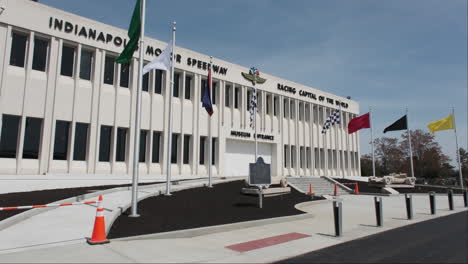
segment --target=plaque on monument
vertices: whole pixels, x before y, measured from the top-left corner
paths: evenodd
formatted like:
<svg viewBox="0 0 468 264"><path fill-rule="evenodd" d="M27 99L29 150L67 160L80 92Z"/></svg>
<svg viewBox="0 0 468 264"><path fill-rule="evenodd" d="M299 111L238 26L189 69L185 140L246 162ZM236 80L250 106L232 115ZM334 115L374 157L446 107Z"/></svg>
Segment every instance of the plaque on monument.
<svg viewBox="0 0 468 264"><path fill-rule="evenodd" d="M265 163L262 157L258 157L256 162L254 163L250 163L249 166L249 184L252 185L270 185L271 183L271 165Z"/></svg>

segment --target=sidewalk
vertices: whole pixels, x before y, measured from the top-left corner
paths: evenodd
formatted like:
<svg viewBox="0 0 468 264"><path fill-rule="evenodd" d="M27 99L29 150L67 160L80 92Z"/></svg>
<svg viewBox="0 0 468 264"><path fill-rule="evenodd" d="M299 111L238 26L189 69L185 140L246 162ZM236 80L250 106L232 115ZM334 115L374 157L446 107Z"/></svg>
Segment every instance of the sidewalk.
<svg viewBox="0 0 468 264"><path fill-rule="evenodd" d="M384 228L376 228L373 196L359 195L347 195L339 197L343 202L343 236L338 238L334 236L333 215L331 201L319 201L300 204L298 207L313 216L308 218L239 229L184 238L161 238L146 236L130 239L112 240L110 244L95 246L88 246L83 237L90 236L95 212L95 207L85 207L78 213L71 209L66 208L54 210L34 217L0 232L0 262L174 262L222 262L226 263L253 262L272 262L387 230L450 214L468 210L464 207L462 196L454 196L455 211L449 211L447 195L436 196L437 206L437 216L430 216L428 196L415 194L413 198L414 217L412 221L406 219L404 195L383 197ZM311 236L287 242L244 252L238 252L225 247L237 244L294 232ZM104 196L105 208L115 211L130 198L130 191L122 191ZM150 190L141 188L139 196L150 195ZM106 211L106 223L110 222L111 211ZM200 182L192 182L182 187L200 185ZM164 187L159 186L151 190ZM37 245L29 248L23 247Z"/></svg>

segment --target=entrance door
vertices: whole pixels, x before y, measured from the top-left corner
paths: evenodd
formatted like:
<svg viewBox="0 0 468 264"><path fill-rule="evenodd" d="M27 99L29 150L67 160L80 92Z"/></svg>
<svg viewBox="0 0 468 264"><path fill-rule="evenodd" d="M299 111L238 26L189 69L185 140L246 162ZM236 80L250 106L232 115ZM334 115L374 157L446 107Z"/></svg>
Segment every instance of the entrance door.
<svg viewBox="0 0 468 264"><path fill-rule="evenodd" d="M239 176L248 176L249 172L249 163L254 163L255 153L255 142L250 142L234 140L229 140L229 138L226 142L226 151L224 156L225 160L224 166L225 170L224 174L226 177ZM265 163L271 164L272 150L272 144L262 143L258 143L258 155L262 157Z"/></svg>

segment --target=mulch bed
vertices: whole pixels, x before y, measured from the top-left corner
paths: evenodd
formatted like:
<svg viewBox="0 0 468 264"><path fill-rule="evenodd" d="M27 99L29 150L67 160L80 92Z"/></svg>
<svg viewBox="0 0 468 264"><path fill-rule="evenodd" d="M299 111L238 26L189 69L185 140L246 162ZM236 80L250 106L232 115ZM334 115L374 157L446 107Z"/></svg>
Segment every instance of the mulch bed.
<svg viewBox="0 0 468 264"><path fill-rule="evenodd" d="M432 191L438 193L447 193L449 188L441 186L440 187L436 186L432 186L420 185L416 184L414 188L392 188L401 193L428 193ZM371 185L367 182L356 181L347 179L334 179L341 183L353 183L357 182L358 184L359 192L366 193L382 193L380 187L370 186ZM453 188L453 192L459 194L463 191L460 189ZM354 190L354 185L345 185L348 187Z"/></svg>
<svg viewBox="0 0 468 264"><path fill-rule="evenodd" d="M135 218L127 217L130 213L130 208L117 218L108 234L108 238L116 238L156 233L211 226L247 221L301 214L304 213L294 208L296 204L311 200L310 197L291 189L291 193L277 196L263 198L263 209L258 208L258 196L250 196L241 194L241 189L245 186L243 180L227 183L217 184L212 188L203 187L174 192L172 196L157 196L148 198L138 203L138 213L141 217Z"/></svg>
<svg viewBox="0 0 468 264"><path fill-rule="evenodd" d="M130 184L123 184L121 185L112 185L96 186L84 187L72 188L56 189L36 191L27 192L23 192L0 194L0 207L26 206L27 205L38 205L52 203L61 200L81 195L96 191L109 189L119 187L127 187L132 185ZM31 209L22 210L0 211L0 221L26 211ZM153 184L155 183L144 183L139 186Z"/></svg>

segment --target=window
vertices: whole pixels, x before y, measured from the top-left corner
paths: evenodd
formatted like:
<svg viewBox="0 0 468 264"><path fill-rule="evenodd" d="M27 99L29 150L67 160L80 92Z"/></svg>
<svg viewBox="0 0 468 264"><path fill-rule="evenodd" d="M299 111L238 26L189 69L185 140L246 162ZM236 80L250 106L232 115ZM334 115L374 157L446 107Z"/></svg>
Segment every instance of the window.
<svg viewBox="0 0 468 264"><path fill-rule="evenodd" d="M200 94L200 102L203 102L203 95L207 84L207 80L202 79L201 81Z"/></svg>
<svg viewBox="0 0 468 264"><path fill-rule="evenodd" d="M160 144L161 132L157 131L153 131L153 139L152 158L152 162L155 163L159 163L160 161Z"/></svg>
<svg viewBox="0 0 468 264"><path fill-rule="evenodd" d="M127 133L128 129L119 127L117 130L116 156L115 160L118 162L125 162L126 160L126 149Z"/></svg>
<svg viewBox="0 0 468 264"><path fill-rule="evenodd" d="M144 91L148 92L149 88L149 76L150 72L143 74L142 90L143 91ZM146 65L148 63L145 63L145 67Z"/></svg>
<svg viewBox="0 0 468 264"><path fill-rule="evenodd" d="M139 162L146 162L146 147L147 137L148 131L146 130L140 130L140 138L139 155Z"/></svg>
<svg viewBox="0 0 468 264"><path fill-rule="evenodd" d="M41 138L42 124L42 118L37 118L27 117L26 120L25 134L24 138L23 155L23 159L38 159L39 155L39 151Z"/></svg>
<svg viewBox="0 0 468 264"><path fill-rule="evenodd" d="M121 64L120 69L120 87L123 87L128 88L129 86L129 80L130 68L130 64Z"/></svg>
<svg viewBox="0 0 468 264"><path fill-rule="evenodd" d="M190 100L191 98L191 87L192 77L187 75L186 74L185 81L185 93L184 97L185 99Z"/></svg>
<svg viewBox="0 0 468 264"><path fill-rule="evenodd" d="M183 159L183 163L185 164L189 164L190 158L190 143L191 136L189 135L184 135L184 142Z"/></svg>
<svg viewBox="0 0 468 264"><path fill-rule="evenodd" d="M284 167L287 168L288 166L289 150L288 152L289 148L288 150L288 145L284 145Z"/></svg>
<svg viewBox="0 0 468 264"><path fill-rule="evenodd" d="M277 116L278 114L278 106L279 108L278 101L278 97L276 96L274 96L274 100L273 107L274 116Z"/></svg>
<svg viewBox="0 0 468 264"><path fill-rule="evenodd" d="M252 93L253 92L249 89L247 92L246 105L246 110L249 111L250 104Z"/></svg>
<svg viewBox="0 0 468 264"><path fill-rule="evenodd" d="M173 96L175 97L179 97L180 83L180 73L176 72L174 74L174 79Z"/></svg>
<svg viewBox="0 0 468 264"><path fill-rule="evenodd" d="M73 159L79 161L85 161L86 159L87 146L88 134L88 126L90 125L83 123L76 123L75 131L75 135L74 150Z"/></svg>
<svg viewBox="0 0 468 264"><path fill-rule="evenodd" d="M159 70L156 70L155 73L155 93L162 94L162 81L163 71Z"/></svg>
<svg viewBox="0 0 468 264"><path fill-rule="evenodd" d="M320 148L320 158L321 156L320 161L320 168L323 169L325 168L325 152L323 148Z"/></svg>
<svg viewBox="0 0 468 264"><path fill-rule="evenodd" d="M301 103L299 103L299 121L302 121L303 117L303 104Z"/></svg>
<svg viewBox="0 0 468 264"><path fill-rule="evenodd" d="M91 76L93 59L93 52L88 50L83 49L81 50L80 67L80 78L84 80L91 80Z"/></svg>
<svg viewBox="0 0 468 264"><path fill-rule="evenodd" d="M217 92L217 83L213 82L212 85L212 92L211 97L212 101L212 105L215 105L216 104Z"/></svg>
<svg viewBox="0 0 468 264"><path fill-rule="evenodd" d="M10 58L10 65L20 67L24 67L25 62L26 46L28 38L26 35L18 34L20 33L13 32L12 35L11 51Z"/></svg>
<svg viewBox="0 0 468 264"><path fill-rule="evenodd" d="M355 168L358 169L359 167L359 161L360 163L359 159L358 152L354 152L354 157L355 155L354 159L355 157Z"/></svg>
<svg viewBox="0 0 468 264"><path fill-rule="evenodd" d="M284 103L283 110L284 118L287 118L288 116L288 107L289 105L287 100L286 97L283 101Z"/></svg>
<svg viewBox="0 0 468 264"><path fill-rule="evenodd" d="M296 113L295 109L296 111L295 107L295 103L294 101L290 101L290 119L294 119L295 117L295 111Z"/></svg>
<svg viewBox="0 0 468 264"><path fill-rule="evenodd" d="M239 97L240 89L239 87L235 87L235 91L234 89L235 93L234 95L235 103L234 101L234 106L237 110L239 107Z"/></svg>
<svg viewBox="0 0 468 264"><path fill-rule="evenodd" d="M270 103L271 105L270 99L271 101L271 95L267 95L266 98L266 115L269 115L271 112L271 107Z"/></svg>
<svg viewBox="0 0 468 264"><path fill-rule="evenodd" d="M337 151L335 150L332 151L333 157L333 168L336 169L337 167L338 159L337 155Z"/></svg>
<svg viewBox="0 0 468 264"><path fill-rule="evenodd" d="M306 122L310 121L310 106L308 103L305 107L305 120Z"/></svg>
<svg viewBox="0 0 468 264"><path fill-rule="evenodd" d="M333 160L332 155L332 151L330 149L326 152L328 153L327 156L327 161L328 165L327 167L328 169L332 169L333 162L332 158Z"/></svg>
<svg viewBox="0 0 468 264"><path fill-rule="evenodd" d="M176 164L178 160L177 161L178 145L178 141L179 135L177 134L172 134L172 138L171 159L171 163Z"/></svg>
<svg viewBox="0 0 468 264"><path fill-rule="evenodd" d="M101 125L100 137L99 156L99 161L103 162L107 162L110 161L111 138L112 132L112 127L110 126Z"/></svg>
<svg viewBox="0 0 468 264"><path fill-rule="evenodd" d="M311 151L310 147L306 147L306 168L308 169L310 168L311 156Z"/></svg>
<svg viewBox="0 0 468 264"><path fill-rule="evenodd" d="M301 169L304 168L304 147L301 146L300 149L300 167Z"/></svg>
<svg viewBox="0 0 468 264"><path fill-rule="evenodd" d="M230 107L230 100L231 90L231 86L226 86L225 91L225 105L226 107Z"/></svg>
<svg viewBox="0 0 468 264"><path fill-rule="evenodd" d="M46 68L47 60L48 47L49 43L47 40L36 38L34 40L34 50L32 68L34 70L45 72Z"/></svg>
<svg viewBox="0 0 468 264"><path fill-rule="evenodd" d="M0 144L0 158L16 158L17 152L18 137L19 133L20 116L8 115L4 114L2 118Z"/></svg>
<svg viewBox="0 0 468 264"><path fill-rule="evenodd" d="M211 155L212 153L211 157L212 155L212 165L215 165L216 164L215 160L216 162L216 138L212 138L212 144L211 146L212 150Z"/></svg>
<svg viewBox="0 0 468 264"><path fill-rule="evenodd" d="M73 47L67 46L63 43L62 51L61 70L61 75L71 77L73 77L74 61L75 52L75 48Z"/></svg>
<svg viewBox="0 0 468 264"><path fill-rule="evenodd" d="M296 152L296 148L295 146L291 146L291 168L295 168Z"/></svg>
<svg viewBox="0 0 468 264"><path fill-rule="evenodd" d="M205 163L205 141L206 137L202 136L200 138L200 148L199 159L199 163L200 165L204 165Z"/></svg>
<svg viewBox="0 0 468 264"><path fill-rule="evenodd" d="M53 159L56 160L67 160L68 149L68 145L70 126L70 122L57 120L56 125L54 147Z"/></svg>
<svg viewBox="0 0 468 264"><path fill-rule="evenodd" d="M318 149L316 148L314 148L314 157L315 165L315 169L316 169L320 168L318 167L319 163L319 156Z"/></svg>
<svg viewBox="0 0 468 264"><path fill-rule="evenodd" d="M105 59L104 78L104 83L107 84L113 85L114 83L114 75L115 67L114 58L110 56L106 56Z"/></svg>
<svg viewBox="0 0 468 264"><path fill-rule="evenodd" d="M256 96L257 106L257 112L259 113L263 111L263 105L262 96L261 92L257 90Z"/></svg>

